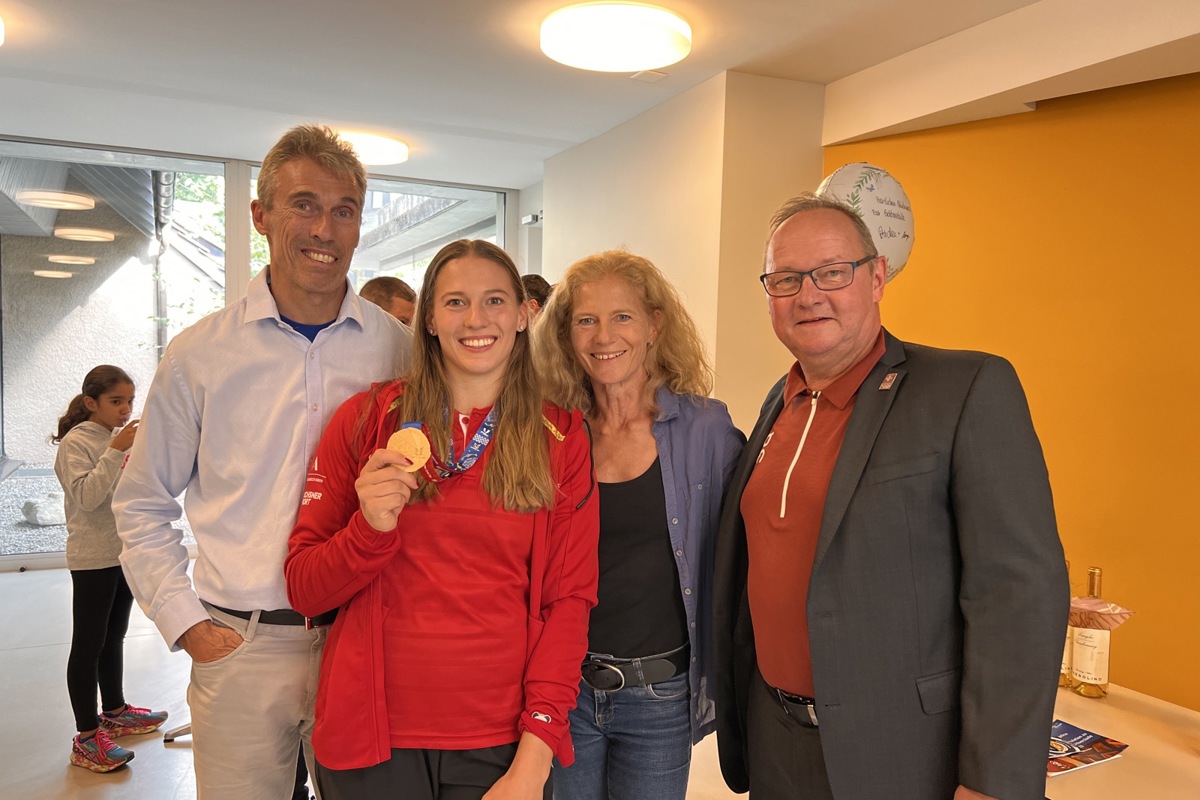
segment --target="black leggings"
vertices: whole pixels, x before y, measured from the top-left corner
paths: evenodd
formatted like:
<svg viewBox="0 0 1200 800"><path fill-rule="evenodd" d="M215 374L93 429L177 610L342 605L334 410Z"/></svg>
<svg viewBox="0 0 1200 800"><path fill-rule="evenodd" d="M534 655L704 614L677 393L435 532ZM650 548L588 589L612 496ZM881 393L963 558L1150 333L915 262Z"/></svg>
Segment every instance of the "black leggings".
<svg viewBox="0 0 1200 800"><path fill-rule="evenodd" d="M73 586L73 634L67 669L67 684L77 728L80 732L96 729L99 724L96 703L98 685L103 709L112 710L124 706L123 685L123 646L133 599L121 568L117 566L103 569L71 571Z"/></svg>

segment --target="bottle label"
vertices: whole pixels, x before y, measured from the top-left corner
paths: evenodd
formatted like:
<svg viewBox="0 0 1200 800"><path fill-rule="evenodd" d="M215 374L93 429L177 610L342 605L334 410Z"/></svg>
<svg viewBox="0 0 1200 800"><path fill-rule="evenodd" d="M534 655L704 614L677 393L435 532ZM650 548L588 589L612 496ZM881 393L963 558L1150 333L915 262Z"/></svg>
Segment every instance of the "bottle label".
<svg viewBox="0 0 1200 800"><path fill-rule="evenodd" d="M1072 658L1075 627L1067 626L1061 665L1061 673L1070 675L1072 667Z"/></svg>
<svg viewBox="0 0 1200 800"><path fill-rule="evenodd" d="M1075 628L1074 633L1071 670L1073 678L1080 682L1106 686L1109 680L1109 653L1110 631L1085 628Z"/></svg>

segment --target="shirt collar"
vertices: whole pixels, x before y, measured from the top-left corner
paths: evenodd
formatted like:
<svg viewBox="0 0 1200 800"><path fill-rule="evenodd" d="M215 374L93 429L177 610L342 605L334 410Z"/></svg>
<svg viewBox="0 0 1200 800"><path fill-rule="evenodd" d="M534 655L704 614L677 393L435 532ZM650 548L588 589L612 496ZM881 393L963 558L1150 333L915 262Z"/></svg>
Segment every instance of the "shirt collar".
<svg viewBox="0 0 1200 800"><path fill-rule="evenodd" d="M273 319L281 322L280 315L269 285L269 266L261 271L251 282L247 290L245 322L249 323L264 319ZM347 277L346 282L346 291L337 316L333 324L339 324L345 319L353 319L361 329L363 325L362 302Z"/></svg>
<svg viewBox="0 0 1200 800"><path fill-rule="evenodd" d="M886 347L884 330L881 328L871 350L848 371L819 393L840 409L844 409L857 392L864 380L885 352ZM784 393L785 405L791 403L796 397L809 390L797 360L792 367L787 376Z"/></svg>
<svg viewBox="0 0 1200 800"><path fill-rule="evenodd" d="M679 399L677 395L669 390L666 386L659 386L655 394L655 400L658 410L655 420L655 422L666 422L679 416Z"/></svg>

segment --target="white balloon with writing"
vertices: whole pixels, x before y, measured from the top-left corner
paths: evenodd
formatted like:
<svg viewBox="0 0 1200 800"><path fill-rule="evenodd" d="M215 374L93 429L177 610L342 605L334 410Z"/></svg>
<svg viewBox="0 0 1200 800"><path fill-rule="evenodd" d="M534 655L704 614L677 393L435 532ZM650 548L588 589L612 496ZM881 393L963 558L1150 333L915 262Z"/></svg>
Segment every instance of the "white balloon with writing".
<svg viewBox="0 0 1200 800"><path fill-rule="evenodd" d="M887 278L888 282L904 268L911 252L914 239L914 222L910 203L900 183L885 170L865 162L857 162L840 167L824 179L817 190L817 194L831 197L853 208L864 221L870 231L878 252L887 258Z"/></svg>

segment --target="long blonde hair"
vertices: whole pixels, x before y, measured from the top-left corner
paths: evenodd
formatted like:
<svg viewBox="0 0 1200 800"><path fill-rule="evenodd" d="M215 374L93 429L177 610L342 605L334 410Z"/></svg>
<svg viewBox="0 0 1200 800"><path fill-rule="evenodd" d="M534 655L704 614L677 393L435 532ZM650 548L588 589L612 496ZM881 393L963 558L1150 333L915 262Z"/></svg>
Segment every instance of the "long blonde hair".
<svg viewBox="0 0 1200 800"><path fill-rule="evenodd" d="M543 393L534 367L528 331L518 331L506 368L502 387L495 404L495 431L490 445L491 453L483 474L482 485L493 504L513 511L530 512L551 506L555 493L542 414ZM400 422L422 420L428 429L435 452L443 456L450 451L449 409L450 397L440 340L428 331L432 319L436 280L444 267L452 261L469 256L487 259L503 268L510 277L516 300L523 303L525 296L517 268L505 250L487 241L462 239L446 245L434 257L426 271L414 318L414 346L412 366L403 398ZM436 484L422 482L415 499L425 500L437 495Z"/></svg>
<svg viewBox="0 0 1200 800"><path fill-rule="evenodd" d="M651 412L656 410L654 395L661 385L674 393L707 396L712 391L713 375L699 331L670 282L649 260L623 250L607 250L586 257L569 266L557 284L535 327L534 343L538 366L549 400L565 408L577 408L587 413L591 410L594 398L590 380L575 354L571 339L571 329L577 296L581 286L612 276L628 283L648 313L657 317L658 332L647 353L646 368L648 377L645 402Z"/></svg>

